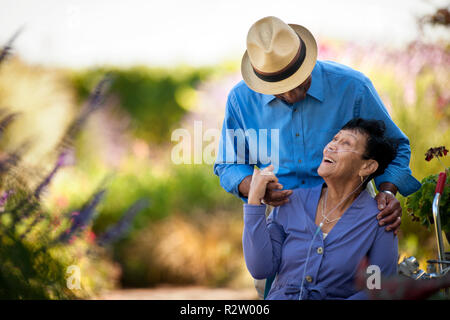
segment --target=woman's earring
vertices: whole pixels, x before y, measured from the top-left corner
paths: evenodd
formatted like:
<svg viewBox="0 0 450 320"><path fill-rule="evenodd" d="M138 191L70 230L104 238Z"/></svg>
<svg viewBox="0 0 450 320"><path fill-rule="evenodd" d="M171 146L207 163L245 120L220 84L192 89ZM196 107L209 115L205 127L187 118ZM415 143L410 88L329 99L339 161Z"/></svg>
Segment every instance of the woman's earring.
<svg viewBox="0 0 450 320"><path fill-rule="evenodd" d="M361 177L361 182L363 182L364 181L363 176L359 176Z"/></svg>

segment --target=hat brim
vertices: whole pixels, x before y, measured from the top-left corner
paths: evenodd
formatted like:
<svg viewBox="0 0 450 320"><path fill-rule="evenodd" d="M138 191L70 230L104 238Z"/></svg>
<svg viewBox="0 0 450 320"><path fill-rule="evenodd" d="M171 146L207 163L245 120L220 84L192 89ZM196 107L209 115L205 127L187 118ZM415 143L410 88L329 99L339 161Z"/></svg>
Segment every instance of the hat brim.
<svg viewBox="0 0 450 320"><path fill-rule="evenodd" d="M260 93L273 95L287 92L297 87L307 79L313 70L317 60L317 44L311 32L302 26L293 24L288 24L301 38L305 44L306 50L305 58L301 66L293 75L283 80L276 82L268 82L261 79L256 75L251 64L247 51L244 54L241 65L241 74L248 87L255 91Z"/></svg>

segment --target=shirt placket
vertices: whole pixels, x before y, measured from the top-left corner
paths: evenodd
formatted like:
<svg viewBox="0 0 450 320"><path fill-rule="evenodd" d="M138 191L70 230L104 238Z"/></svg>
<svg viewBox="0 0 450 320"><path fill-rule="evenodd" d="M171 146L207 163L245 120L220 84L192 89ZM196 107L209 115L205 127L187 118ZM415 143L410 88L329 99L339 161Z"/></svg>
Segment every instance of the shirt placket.
<svg viewBox="0 0 450 320"><path fill-rule="evenodd" d="M292 171L296 173L297 180L298 182L297 186L301 188L303 183L304 185L304 180L302 180L302 176L301 174L305 159L304 158L303 149L304 151L304 137L301 124L302 123L300 106L297 102L296 104L292 106L292 123L291 130L293 143L291 148L291 152L294 156L294 167Z"/></svg>
<svg viewBox="0 0 450 320"><path fill-rule="evenodd" d="M316 238L311 249L310 256L309 266L307 266L307 269L305 275L305 281L312 285L316 284L316 283L318 276L318 272L323 259L324 253L324 247L323 243L322 238L317 238L317 235Z"/></svg>

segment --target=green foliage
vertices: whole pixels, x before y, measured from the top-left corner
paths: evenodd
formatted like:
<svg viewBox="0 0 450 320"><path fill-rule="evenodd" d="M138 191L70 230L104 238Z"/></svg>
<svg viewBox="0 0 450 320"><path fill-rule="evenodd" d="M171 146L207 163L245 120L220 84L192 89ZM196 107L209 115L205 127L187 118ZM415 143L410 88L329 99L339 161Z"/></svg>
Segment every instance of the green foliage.
<svg viewBox="0 0 450 320"><path fill-rule="evenodd" d="M10 170L3 171L0 178L1 184L0 189L9 191L2 191L2 207L0 211L0 274L0 299L63 299L86 298L106 288L111 288L116 284L118 274L105 252L93 242L88 220L75 224L74 211L69 214L63 214L45 209L40 200L39 187L35 189L29 187L27 182L14 174L15 169L20 171L20 166ZM80 280L81 290L70 290L67 286L67 267L75 265L83 271ZM45 187L54 175L49 173L40 185ZM80 217L87 216L82 209L76 212ZM7 196L10 190L14 192ZM88 210L94 210L92 205Z"/></svg>
<svg viewBox="0 0 450 320"><path fill-rule="evenodd" d="M93 228L96 233L103 232L111 224L116 222L120 217L121 213L135 201L142 198L147 198L151 199L151 206L145 209L136 217L130 230L130 234L154 221L165 217L171 213L171 199L173 194L170 192L170 188L167 183L156 178L152 175L150 169L146 173L139 175L129 172L122 172L117 175L111 183L108 189L108 193L104 201L99 207L99 214L94 223Z"/></svg>
<svg viewBox="0 0 450 320"><path fill-rule="evenodd" d="M424 161L426 151L432 146L438 146L443 145L450 140L450 119L438 109L438 105L439 95L433 92L442 86L445 87L445 83L442 83L434 74L435 70L424 67L422 71L415 78L407 79L413 83L415 96L415 100L409 103L404 96L406 90L403 86L403 81L398 81L393 73L388 71L381 73L378 71L374 71L372 78L377 82L380 93L386 94L391 104L391 108L390 112L394 121L409 139L411 148L411 157L410 166L414 176L420 180L438 171L442 168L438 161L428 162Z"/></svg>
<svg viewBox="0 0 450 320"><path fill-rule="evenodd" d="M48 251L44 250L41 243L34 244L27 241L25 242L16 235L8 238L4 235L0 237L0 255L2 262L0 266L0 299L51 299L74 298L77 296L66 288L65 271L65 266L59 257L53 257Z"/></svg>
<svg viewBox="0 0 450 320"><path fill-rule="evenodd" d="M212 166L204 165L191 166L187 165L171 165L166 168L167 172L164 176L160 176L146 164L136 164L137 167L132 167L143 173L138 174L130 169L123 169L115 176L108 189L108 193L104 201L99 207L99 215L96 219L93 227L96 233L104 231L109 224L116 222L121 213L135 201L141 198L151 198L151 206L140 213L136 218L130 231L130 238L149 224L167 217L175 213L180 213L189 216L201 213L211 213L223 210L240 210L240 200L229 194L225 193L219 184L218 178L213 174Z"/></svg>
<svg viewBox="0 0 450 320"><path fill-rule="evenodd" d="M435 194L436 185L438 177L438 174L432 175L425 178L421 181L422 185L421 189L406 199L405 205L408 212L413 218L413 220L420 221L421 224L429 229L430 225L435 223L434 222L432 211L432 205ZM450 233L450 188L445 187L440 200L440 206L439 206L442 229L445 233ZM449 186L450 181L450 177L447 175L446 185Z"/></svg>
<svg viewBox="0 0 450 320"><path fill-rule="evenodd" d="M47 188L60 168L71 163L71 143L87 117L98 108L98 99L89 101L88 106L78 118L74 120L55 148L54 153L58 155L51 171L46 164L30 168L23 159L23 155L30 149L24 147L10 153L3 149L0 164L0 299L61 299L86 298L98 293L100 289L112 288L116 284L118 273L104 250L94 243L95 238L90 229L90 223L95 209L103 194L104 190L97 193L77 211L61 212L50 210L44 205L42 199ZM66 277L71 276L70 265L82 272L75 288L69 288ZM8 129L12 118L10 114L1 108L0 136ZM103 96L103 85L96 87L95 97Z"/></svg>
<svg viewBox="0 0 450 320"><path fill-rule="evenodd" d="M165 282L182 284L189 283L220 285L229 282L240 267L243 260L239 259L241 252L241 215L242 205L240 200L224 191L219 184L219 179L213 173L212 167L208 165L168 165L164 168L154 169L147 163L142 163L132 161L124 166L113 179L104 202L99 207L99 214L94 223L93 228L96 234L103 232L107 226L117 221L121 211L139 198L146 197L151 199L151 206L140 213L136 218L128 235L114 245L114 258L122 267L121 284L127 287L143 287ZM189 272L183 272L177 267L185 261L189 261ZM208 247L209 261L203 254L204 246ZM220 246L230 248L222 252ZM192 256L198 257L197 262L192 261ZM211 234L212 239L206 240L207 234ZM172 261L178 266L171 265ZM222 218L217 217L222 213ZM216 260L220 258L220 263Z"/></svg>
<svg viewBox="0 0 450 320"><path fill-rule="evenodd" d="M218 177L214 175L212 166L204 165L176 165L171 168L172 172L170 182L172 189L174 201L173 203L175 212L182 212L188 215L197 211L208 212L214 212L222 210L241 210L241 201L232 195L225 193L219 183Z"/></svg>
<svg viewBox="0 0 450 320"><path fill-rule="evenodd" d="M173 70L142 67L134 67L129 69L105 68L95 69L83 72L74 73L71 78L80 101L84 100L92 87L93 83L97 81L100 74L110 73L114 79L114 83L111 89L120 101L120 106L131 116L134 128L133 129L135 135L148 141L160 144L169 140L171 131L176 128L183 116L188 110L190 104L185 104L183 92L195 88L198 83L204 80L211 72L209 68L195 69L184 67L179 67Z"/></svg>

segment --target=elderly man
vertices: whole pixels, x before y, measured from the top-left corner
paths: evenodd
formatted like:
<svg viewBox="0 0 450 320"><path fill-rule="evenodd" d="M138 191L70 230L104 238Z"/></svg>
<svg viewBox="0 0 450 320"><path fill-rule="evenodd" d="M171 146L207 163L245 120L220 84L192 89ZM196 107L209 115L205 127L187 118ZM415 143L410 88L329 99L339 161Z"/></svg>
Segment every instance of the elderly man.
<svg viewBox="0 0 450 320"><path fill-rule="evenodd" d="M406 196L418 190L421 185L412 175L409 167L410 153L409 140L393 122L370 80L361 73L338 63L317 60L317 44L312 34L301 25L287 24L275 17L266 17L252 24L247 36L247 50L242 58L241 72L244 79L229 92L218 155L213 169L224 189L246 201L253 172L253 165L263 168L273 163L279 182L268 185L264 199L264 203L276 207L287 202L294 188L309 188L324 182L317 172L322 156L323 148L347 121L356 117L381 120L386 124L388 136L398 142L398 155L382 175L374 180L379 192L376 198L380 212L377 217L381 226L386 224L386 230L397 234L401 223L402 208L395 196L397 191ZM269 159L264 155L269 148L272 153ZM245 139L238 139L240 131Z"/></svg>

